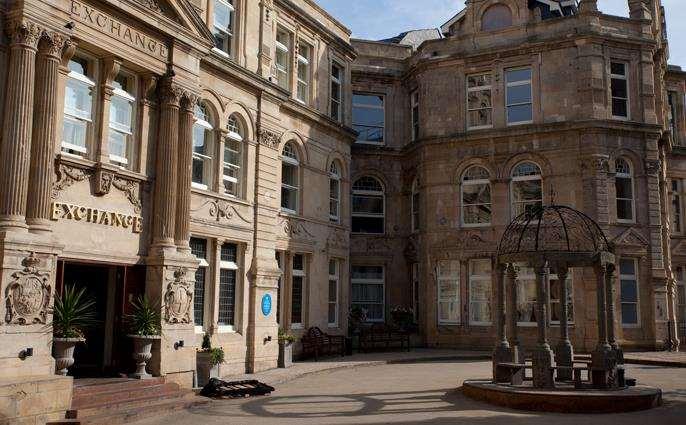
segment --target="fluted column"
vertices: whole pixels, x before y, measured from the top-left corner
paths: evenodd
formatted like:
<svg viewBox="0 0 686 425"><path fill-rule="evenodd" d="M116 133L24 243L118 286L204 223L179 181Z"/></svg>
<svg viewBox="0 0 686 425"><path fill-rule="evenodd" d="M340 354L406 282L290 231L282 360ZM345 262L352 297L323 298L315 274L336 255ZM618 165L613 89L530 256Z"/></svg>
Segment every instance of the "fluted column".
<svg viewBox="0 0 686 425"><path fill-rule="evenodd" d="M180 125L178 148L178 176L176 189L177 197L175 236L175 244L179 250L190 252L189 242L190 234L190 206L192 171L192 152L194 116L194 109L198 100L198 96L186 92L181 102Z"/></svg>
<svg viewBox="0 0 686 425"><path fill-rule="evenodd" d="M51 192L54 175L54 151L56 143L56 116L59 106L58 86L59 76L59 68L63 49L66 39L62 34L54 33L44 33L39 48L36 67L33 125L29 183L31 189L28 193L27 208L27 222L32 232L51 232L50 219Z"/></svg>
<svg viewBox="0 0 686 425"><path fill-rule="evenodd" d="M37 46L41 31L37 24L27 21L19 20L9 22L6 29L10 42L9 64L8 62L4 112L4 120L2 126L2 147L0 153L3 162L0 173L0 230L26 229L27 196L29 181L29 171L32 130L35 66Z"/></svg>
<svg viewBox="0 0 686 425"><path fill-rule="evenodd" d="M153 246L159 248L174 247L175 231L176 198L177 151L179 135L179 112L182 89L170 80L164 80L160 86L160 117L158 129L158 138L156 160L156 172L154 189Z"/></svg>

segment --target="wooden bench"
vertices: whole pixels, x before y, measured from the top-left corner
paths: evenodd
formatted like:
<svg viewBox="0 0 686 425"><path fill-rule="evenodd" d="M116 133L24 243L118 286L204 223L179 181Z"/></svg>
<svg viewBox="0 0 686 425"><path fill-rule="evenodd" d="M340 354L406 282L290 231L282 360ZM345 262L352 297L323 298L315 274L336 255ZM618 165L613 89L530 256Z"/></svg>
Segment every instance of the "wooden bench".
<svg viewBox="0 0 686 425"><path fill-rule="evenodd" d="M367 352L379 349L399 348L410 351L410 333L402 330L390 327L384 324L374 324L370 326L363 328L360 335L360 351Z"/></svg>
<svg viewBox="0 0 686 425"><path fill-rule="evenodd" d="M311 327L301 339L303 349L302 354L303 357L313 356L316 362L320 356L327 355L335 355L344 356L345 352L345 340L344 336L332 335L325 333L317 327Z"/></svg>

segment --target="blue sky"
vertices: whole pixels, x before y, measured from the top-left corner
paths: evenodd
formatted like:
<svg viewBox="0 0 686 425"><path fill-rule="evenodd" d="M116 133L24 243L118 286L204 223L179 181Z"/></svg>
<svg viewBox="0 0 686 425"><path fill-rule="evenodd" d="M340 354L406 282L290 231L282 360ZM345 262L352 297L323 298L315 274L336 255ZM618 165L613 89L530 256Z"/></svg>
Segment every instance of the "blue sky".
<svg viewBox="0 0 686 425"><path fill-rule="evenodd" d="M464 7L465 0L315 0L323 7L351 29L355 38L381 39L393 36L409 29L438 27ZM686 13L685 0L663 0L667 15L671 54L670 63L686 67L686 43L682 44L678 41L686 36ZM599 8L605 13L628 17L628 0L598 0Z"/></svg>

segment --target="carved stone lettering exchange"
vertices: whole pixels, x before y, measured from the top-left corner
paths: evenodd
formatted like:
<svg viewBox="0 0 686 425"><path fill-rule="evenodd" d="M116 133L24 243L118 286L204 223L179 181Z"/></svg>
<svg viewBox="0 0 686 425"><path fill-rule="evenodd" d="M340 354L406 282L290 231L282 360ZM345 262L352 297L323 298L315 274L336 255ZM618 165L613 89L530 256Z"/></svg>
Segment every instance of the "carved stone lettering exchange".
<svg viewBox="0 0 686 425"><path fill-rule="evenodd" d="M165 314L165 321L170 324L184 324L191 323L191 309L193 301L193 292L190 284L186 277L186 270L182 268L174 271L174 278L168 282L164 298L165 304L164 308Z"/></svg>
<svg viewBox="0 0 686 425"><path fill-rule="evenodd" d="M6 290L6 322L10 324L19 325L46 324L51 294L50 273L39 270L40 260L32 253L22 261L23 269L12 274L10 283Z"/></svg>

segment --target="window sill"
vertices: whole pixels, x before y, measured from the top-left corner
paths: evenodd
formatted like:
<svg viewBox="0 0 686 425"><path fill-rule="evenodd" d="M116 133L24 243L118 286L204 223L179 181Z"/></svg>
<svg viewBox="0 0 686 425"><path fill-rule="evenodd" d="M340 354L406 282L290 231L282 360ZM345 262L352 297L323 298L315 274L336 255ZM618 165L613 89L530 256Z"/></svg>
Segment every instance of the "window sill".
<svg viewBox="0 0 686 425"><path fill-rule="evenodd" d="M384 143L373 142L365 141L355 141L354 144L356 145L375 146L381 147L385 147L387 145Z"/></svg>
<svg viewBox="0 0 686 425"><path fill-rule="evenodd" d="M224 193L215 192L210 190L209 188L205 189L192 185L191 188L192 193L203 196L206 196L214 198L247 206L251 206L252 204L244 199L231 195Z"/></svg>
<svg viewBox="0 0 686 425"><path fill-rule="evenodd" d="M233 334L237 333L234 326L226 325L219 325L217 328L217 332L221 334Z"/></svg>
<svg viewBox="0 0 686 425"><path fill-rule="evenodd" d="M282 207L280 210L281 214L287 216L296 217L300 216L299 215L297 211L285 208Z"/></svg>
<svg viewBox="0 0 686 425"><path fill-rule="evenodd" d="M290 327L290 329L295 330L300 330L304 329L304 325L302 324L291 324Z"/></svg>
<svg viewBox="0 0 686 425"><path fill-rule="evenodd" d="M529 121L527 121L517 122L507 123L507 127L511 127L525 125L533 124L533 120Z"/></svg>
<svg viewBox="0 0 686 425"><path fill-rule="evenodd" d="M228 60L232 59L231 55L228 53L216 47L213 47L211 51L215 55Z"/></svg>
<svg viewBox="0 0 686 425"><path fill-rule="evenodd" d="M486 223L472 224L468 224L462 223L462 227L465 228L485 228L492 227L492 223Z"/></svg>

